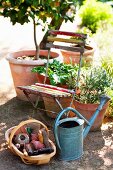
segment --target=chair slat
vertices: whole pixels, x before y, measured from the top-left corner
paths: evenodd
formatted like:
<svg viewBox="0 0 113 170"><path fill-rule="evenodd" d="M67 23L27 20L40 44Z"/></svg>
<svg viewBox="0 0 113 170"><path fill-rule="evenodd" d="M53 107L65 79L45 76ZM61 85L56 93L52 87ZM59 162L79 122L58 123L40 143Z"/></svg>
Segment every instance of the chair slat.
<svg viewBox="0 0 113 170"><path fill-rule="evenodd" d="M32 86L19 86L17 87L21 90L24 90L30 94L36 94L41 93L43 95L44 94L54 97L70 97L71 95L71 93L69 93L57 90L48 88L47 87L43 87L35 85L30 85Z"/></svg>

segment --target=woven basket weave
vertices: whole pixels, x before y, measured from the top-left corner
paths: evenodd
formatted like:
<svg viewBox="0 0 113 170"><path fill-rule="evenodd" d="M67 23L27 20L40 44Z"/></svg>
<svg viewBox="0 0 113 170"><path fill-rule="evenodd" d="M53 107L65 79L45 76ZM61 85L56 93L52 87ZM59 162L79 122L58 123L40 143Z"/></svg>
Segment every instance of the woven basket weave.
<svg viewBox="0 0 113 170"><path fill-rule="evenodd" d="M36 123L39 124L46 129L47 133L48 132L48 128L41 122L37 120L33 119L25 121L21 122L18 126L15 126L7 130L5 134L5 138L8 144L9 149L16 155L20 157L25 164L37 164L37 165L49 163L50 159L56 154L56 148L53 142L49 139L49 144L50 142L51 146L54 150L55 151L49 154L44 154L33 156L28 156L24 155L21 151L20 152L12 142L12 140L14 136L18 129L19 130L22 126L27 125L32 123Z"/></svg>

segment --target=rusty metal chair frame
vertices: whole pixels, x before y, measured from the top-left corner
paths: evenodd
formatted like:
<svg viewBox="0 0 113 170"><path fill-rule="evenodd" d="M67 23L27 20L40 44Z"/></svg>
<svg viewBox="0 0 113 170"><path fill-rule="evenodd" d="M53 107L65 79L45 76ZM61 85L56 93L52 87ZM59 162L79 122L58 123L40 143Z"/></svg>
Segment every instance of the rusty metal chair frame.
<svg viewBox="0 0 113 170"><path fill-rule="evenodd" d="M46 45L46 46L49 50L48 51L48 57L46 67L46 73L44 81L44 84L38 83L33 84L35 85L27 86L19 86L16 88L20 88L18 89L23 90L23 92L29 101L30 101L34 108L36 108L40 110L44 110L47 111L45 109L41 109L37 107L39 102L40 97L44 96L47 97L52 97L56 102L62 111L64 109L59 101L60 98L63 97L72 97L72 102L71 100L70 106L70 108L73 102L74 98L74 97L76 94L76 90L78 88L80 73L81 66L83 53L84 53L85 41L87 37L87 35L85 34L69 32L53 30L51 30L48 32L50 35L47 39L48 41ZM45 84L47 76L48 73L47 73L49 61L50 53L51 48L67 50L67 51L80 52L79 68L78 72L76 85L76 89L73 90L71 90L63 88L57 87L50 85ZM61 42L70 44L70 43L74 45L73 47L69 46L59 45L55 45L54 42ZM34 94L37 95L37 100L34 102L31 100L30 95L30 94ZM71 39L64 38L61 38L57 37L57 35L70 36L75 37ZM76 37L77 38L81 38L81 40L77 39L73 39ZM53 111L48 111L51 112L53 113Z"/></svg>

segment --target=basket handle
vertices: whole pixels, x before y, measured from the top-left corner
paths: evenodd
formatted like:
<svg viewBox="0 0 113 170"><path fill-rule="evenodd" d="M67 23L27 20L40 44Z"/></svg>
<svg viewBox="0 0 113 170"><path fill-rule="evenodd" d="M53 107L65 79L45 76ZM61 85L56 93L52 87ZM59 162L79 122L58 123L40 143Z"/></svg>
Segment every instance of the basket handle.
<svg viewBox="0 0 113 170"><path fill-rule="evenodd" d="M43 124L43 123L35 119L31 119L29 120L23 121L11 131L11 133L9 137L9 146L12 151L13 151L12 146L12 140L15 133L19 128L26 124L31 123L38 123L42 125L46 130L48 133L48 130L47 126Z"/></svg>
<svg viewBox="0 0 113 170"><path fill-rule="evenodd" d="M26 164L28 164L26 165L33 164L27 160L26 160L21 156L20 156L22 161Z"/></svg>

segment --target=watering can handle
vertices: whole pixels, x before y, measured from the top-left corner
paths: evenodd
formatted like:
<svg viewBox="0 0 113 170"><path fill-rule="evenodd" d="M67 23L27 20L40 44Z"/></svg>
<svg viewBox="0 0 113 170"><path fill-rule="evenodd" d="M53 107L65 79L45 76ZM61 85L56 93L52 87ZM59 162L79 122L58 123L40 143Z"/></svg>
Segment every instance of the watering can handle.
<svg viewBox="0 0 113 170"><path fill-rule="evenodd" d="M58 115L55 120L55 124L59 125L58 124L58 123L63 114L65 114L65 112L67 112L71 111L80 118L84 120L88 125L89 123L77 110L71 107L66 107L68 108L63 109Z"/></svg>
<svg viewBox="0 0 113 170"><path fill-rule="evenodd" d="M61 149L58 137L57 132L57 128L59 125L59 121L60 119L64 113L69 111L73 111L74 114L75 112L75 116L76 114L79 118L83 119L90 127L90 123L80 114L77 110L70 107L68 107L66 108L59 113L55 120L54 127L54 133L55 139L59 149L61 150ZM72 117L71 119L73 119Z"/></svg>

